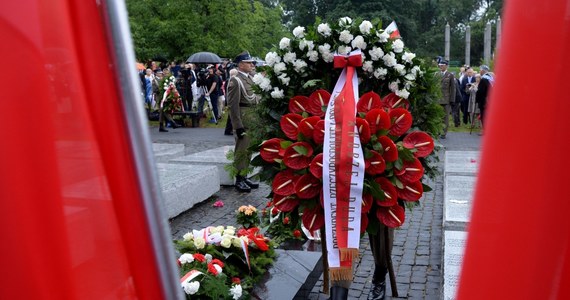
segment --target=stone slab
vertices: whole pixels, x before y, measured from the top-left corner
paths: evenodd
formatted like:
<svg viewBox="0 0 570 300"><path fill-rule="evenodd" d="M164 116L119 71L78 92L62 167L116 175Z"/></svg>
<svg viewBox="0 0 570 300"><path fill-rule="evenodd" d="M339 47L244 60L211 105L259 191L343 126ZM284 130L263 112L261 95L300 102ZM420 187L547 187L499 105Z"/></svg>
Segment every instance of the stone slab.
<svg viewBox="0 0 570 300"><path fill-rule="evenodd" d="M219 178L219 185L230 186L234 185L234 179L230 177L229 172L225 170L226 165L230 164L232 162L226 157L228 152L234 150L234 146L224 146L220 147L201 152L196 153L177 158L169 161L170 163L175 164L207 165L212 166L216 166L218 170Z"/></svg>
<svg viewBox="0 0 570 300"><path fill-rule="evenodd" d="M476 177L472 176L449 175L445 175L444 186L444 214L443 225L445 230L465 230L470 221L471 209L473 200L473 196L475 187Z"/></svg>
<svg viewBox="0 0 570 300"><path fill-rule="evenodd" d="M443 277L443 300L454 300L457 289L463 260L465 245L467 237L467 232L461 231L450 231L446 230L444 234Z"/></svg>
<svg viewBox="0 0 570 300"><path fill-rule="evenodd" d="M479 167L479 163L480 151L445 151L445 175L449 174L458 175L463 175L476 176Z"/></svg>
<svg viewBox="0 0 570 300"><path fill-rule="evenodd" d="M172 218L191 208L196 204L205 200L220 190L218 169L216 166L194 165L168 164L158 163L157 168L158 174L166 211L168 218Z"/></svg>
<svg viewBox="0 0 570 300"><path fill-rule="evenodd" d="M180 157L184 155L184 148L185 148L184 144L173 144L157 143L153 143L153 150L156 163L166 163L170 160Z"/></svg>
<svg viewBox="0 0 570 300"><path fill-rule="evenodd" d="M256 284L252 293L253 299L308 299L309 294L322 272L322 256L321 252L276 249L277 257L273 266L269 269L260 283Z"/></svg>

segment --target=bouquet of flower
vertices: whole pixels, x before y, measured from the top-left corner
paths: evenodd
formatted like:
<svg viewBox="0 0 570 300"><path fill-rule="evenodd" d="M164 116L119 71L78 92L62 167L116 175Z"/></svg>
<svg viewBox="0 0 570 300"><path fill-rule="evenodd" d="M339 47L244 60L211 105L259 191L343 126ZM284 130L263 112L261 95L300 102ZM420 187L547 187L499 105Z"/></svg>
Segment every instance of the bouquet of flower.
<svg viewBox="0 0 570 300"><path fill-rule="evenodd" d="M280 211L277 207L273 206L273 202L271 200L262 211L262 221L261 226L265 232L269 235L274 243L278 245L287 240L291 239L295 239L299 240L303 239L300 223L298 221L298 216L289 212Z"/></svg>
<svg viewBox="0 0 570 300"><path fill-rule="evenodd" d="M174 76L171 76L163 81L163 86L164 92L161 103L161 107L163 107L164 111L171 113L175 111L183 111L182 100L178 91L175 84L176 80Z"/></svg>
<svg viewBox="0 0 570 300"><path fill-rule="evenodd" d="M259 219L256 208L250 205L244 206L246 205L239 207L237 213L237 223L245 228L257 227L256 226L260 224L259 223Z"/></svg>

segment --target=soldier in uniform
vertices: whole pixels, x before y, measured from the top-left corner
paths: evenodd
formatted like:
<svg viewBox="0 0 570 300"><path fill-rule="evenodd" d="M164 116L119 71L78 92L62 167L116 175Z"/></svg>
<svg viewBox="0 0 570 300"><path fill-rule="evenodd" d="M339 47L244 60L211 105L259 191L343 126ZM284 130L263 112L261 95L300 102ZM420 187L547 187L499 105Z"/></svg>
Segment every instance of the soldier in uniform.
<svg viewBox="0 0 570 300"><path fill-rule="evenodd" d="M456 88L454 75L447 70L448 66L448 60L441 60L438 64L441 71L440 75L441 77L442 98L440 99L439 104L443 107L445 112L444 123L444 132L440 137L445 140L449 125L449 116L451 112L451 105L455 103L456 92Z"/></svg>
<svg viewBox="0 0 570 300"><path fill-rule="evenodd" d="M229 80L227 100L229 108L231 122L235 131L236 144L234 154L234 165L238 171L235 186L238 191L243 192L250 192L252 188L258 188L258 184L253 182L246 177L249 164L251 158L251 154L248 150L250 140L247 135L247 131L250 127L254 116L253 107L259 100L252 88L253 82L250 73L255 69L254 61L247 51L238 55L233 61L237 66L238 74Z"/></svg>

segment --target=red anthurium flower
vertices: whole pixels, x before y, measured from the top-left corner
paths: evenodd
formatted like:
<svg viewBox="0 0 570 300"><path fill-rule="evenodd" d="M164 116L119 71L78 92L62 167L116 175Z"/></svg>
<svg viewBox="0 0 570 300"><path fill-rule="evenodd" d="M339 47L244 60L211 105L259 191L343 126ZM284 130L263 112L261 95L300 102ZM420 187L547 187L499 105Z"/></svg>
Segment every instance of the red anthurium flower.
<svg viewBox="0 0 570 300"><path fill-rule="evenodd" d="M418 181L414 182L402 182L405 188L401 189L397 188L399 198L408 201L413 201L411 202L417 201L420 199L423 193L423 187L421 181Z"/></svg>
<svg viewBox="0 0 570 300"><path fill-rule="evenodd" d="M424 169L420 161L416 158L415 157L413 161L404 161L403 167L402 170L405 171L401 174L397 177L403 182L412 182L419 181L422 177L424 173Z"/></svg>
<svg viewBox="0 0 570 300"><path fill-rule="evenodd" d="M299 205L300 199L294 195L286 196L285 196L274 194L273 199L274 204L275 202L275 207L279 210L285 212L289 212Z"/></svg>
<svg viewBox="0 0 570 300"><path fill-rule="evenodd" d="M309 98L305 96L295 96L289 100L289 112L294 113L300 114L301 113L307 111L308 106Z"/></svg>
<svg viewBox="0 0 570 300"><path fill-rule="evenodd" d="M319 89L314 92L309 96L308 107L308 112L315 116L323 117L325 114L324 106L325 107L327 106L331 96L329 92L323 89Z"/></svg>
<svg viewBox="0 0 570 300"><path fill-rule="evenodd" d="M412 117L409 111L403 108L395 108L397 109L392 109L389 113L392 123L389 133L393 136L399 136L407 132L411 128L412 122Z"/></svg>
<svg viewBox="0 0 570 300"><path fill-rule="evenodd" d="M377 175L383 173L386 167L386 163L381 154L373 150L369 152L373 155L370 158L365 160L365 172L370 175Z"/></svg>
<svg viewBox="0 0 570 300"><path fill-rule="evenodd" d="M363 234L365 232L369 222L368 217L366 213L362 213L361 216L361 224L360 233Z"/></svg>
<svg viewBox="0 0 570 300"><path fill-rule="evenodd" d="M298 197L302 199L310 199L317 196L320 192L322 188L322 184L319 179L315 178L312 174L305 174L298 179L295 184L295 191Z"/></svg>
<svg viewBox="0 0 570 300"><path fill-rule="evenodd" d="M357 106L357 112L363 112L365 113L373 109L380 108L382 107L381 96L376 93L372 91L362 95L358 101Z"/></svg>
<svg viewBox="0 0 570 300"><path fill-rule="evenodd" d="M312 139L313 137L313 133L316 129L316 125L321 119L321 117L317 116L314 116L303 119L300 123L299 126L299 130L304 136L304 137Z"/></svg>
<svg viewBox="0 0 570 300"><path fill-rule="evenodd" d="M260 152L260 154L263 160L267 162L273 163L282 158L282 154L281 143L284 140L277 138L272 138L272 139L264 141L261 145Z"/></svg>
<svg viewBox="0 0 570 300"><path fill-rule="evenodd" d="M434 143L432 137L428 134L424 132L420 131L415 131L408 134L403 140L403 147L410 149L414 149L418 150L413 154L417 157L425 157L429 155L433 151L434 147Z"/></svg>
<svg viewBox="0 0 570 300"><path fill-rule="evenodd" d="M398 193L396 188L387 178L383 177L378 177L374 179L380 186L384 193L385 198L383 200L377 199L375 199L376 204L383 207L390 207L397 204Z"/></svg>
<svg viewBox="0 0 570 300"><path fill-rule="evenodd" d="M313 150L312 146L306 142L298 142L290 145L285 151L283 161L286 166L292 169L296 170L300 170L308 167L312 160Z"/></svg>
<svg viewBox="0 0 570 300"><path fill-rule="evenodd" d="M292 170L288 169L278 173L275 177L272 184L272 190L276 195L287 196L291 195L295 193L294 184L296 181L298 176L294 174Z"/></svg>
<svg viewBox="0 0 570 300"><path fill-rule="evenodd" d="M365 119L356 117L356 126L359 133L359 136L362 144L367 144L369 141L371 136L370 134L370 130L368 122Z"/></svg>
<svg viewBox="0 0 570 300"><path fill-rule="evenodd" d="M324 120L321 120L317 122L315 126L315 130L313 132L313 141L317 144L321 144L321 146L324 142L324 133L325 135L324 128Z"/></svg>
<svg viewBox="0 0 570 300"><path fill-rule="evenodd" d="M396 161L398 158L398 152L397 148L395 144L389 137L385 136L382 136L378 138L378 142L382 145L383 153L382 155L385 160L385 161L392 162Z"/></svg>
<svg viewBox="0 0 570 300"><path fill-rule="evenodd" d="M310 164L309 170L312 175L317 178L322 178L322 172L323 164L322 166L323 160L323 153L319 153L319 154L315 156Z"/></svg>
<svg viewBox="0 0 570 300"><path fill-rule="evenodd" d="M408 100L400 97L398 96L394 93L391 93L387 95L382 99L383 103L383 107L388 108L388 110L399 108L409 109L410 104Z"/></svg>
<svg viewBox="0 0 570 300"><path fill-rule="evenodd" d="M364 214L369 212L372 206L374 200L373 199L372 195L368 194L363 194L362 197L362 202L361 213Z"/></svg>
<svg viewBox="0 0 570 300"><path fill-rule="evenodd" d="M280 123L280 127L287 137L293 140L297 140L297 137L299 124L303 118L301 115L293 113L288 113L290 114L283 115L281 118Z"/></svg>
<svg viewBox="0 0 570 300"><path fill-rule="evenodd" d="M302 222L305 227L310 231L318 230L319 229L323 226L325 222L323 212L320 207L316 206L315 207L311 209L307 208L304 210L302 217Z"/></svg>
<svg viewBox="0 0 570 300"><path fill-rule="evenodd" d="M395 228L400 226L404 223L405 219L405 213L404 208L396 204L390 207L379 207L376 212L377 218L386 226L391 228Z"/></svg>
<svg viewBox="0 0 570 300"><path fill-rule="evenodd" d="M370 128L370 132L375 135L377 134L378 130L385 129L389 129L391 125L391 123L389 115L382 109L377 108L379 109L373 109L368 112L365 117L369 124Z"/></svg>

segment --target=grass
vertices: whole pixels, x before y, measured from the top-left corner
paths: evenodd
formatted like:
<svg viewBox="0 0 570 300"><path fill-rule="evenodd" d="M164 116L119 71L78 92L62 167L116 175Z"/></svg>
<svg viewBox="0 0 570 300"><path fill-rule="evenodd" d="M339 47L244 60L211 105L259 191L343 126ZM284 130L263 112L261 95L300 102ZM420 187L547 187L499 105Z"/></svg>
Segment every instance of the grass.
<svg viewBox="0 0 570 300"><path fill-rule="evenodd" d="M453 118L450 114L449 123L448 132L470 132L471 128L471 124L470 123L466 124L461 123L459 127L455 127L453 120ZM472 131L472 132L477 133L481 131L481 127L479 122L476 122L476 123ZM462 121L462 116L461 115L460 120L461 121Z"/></svg>

